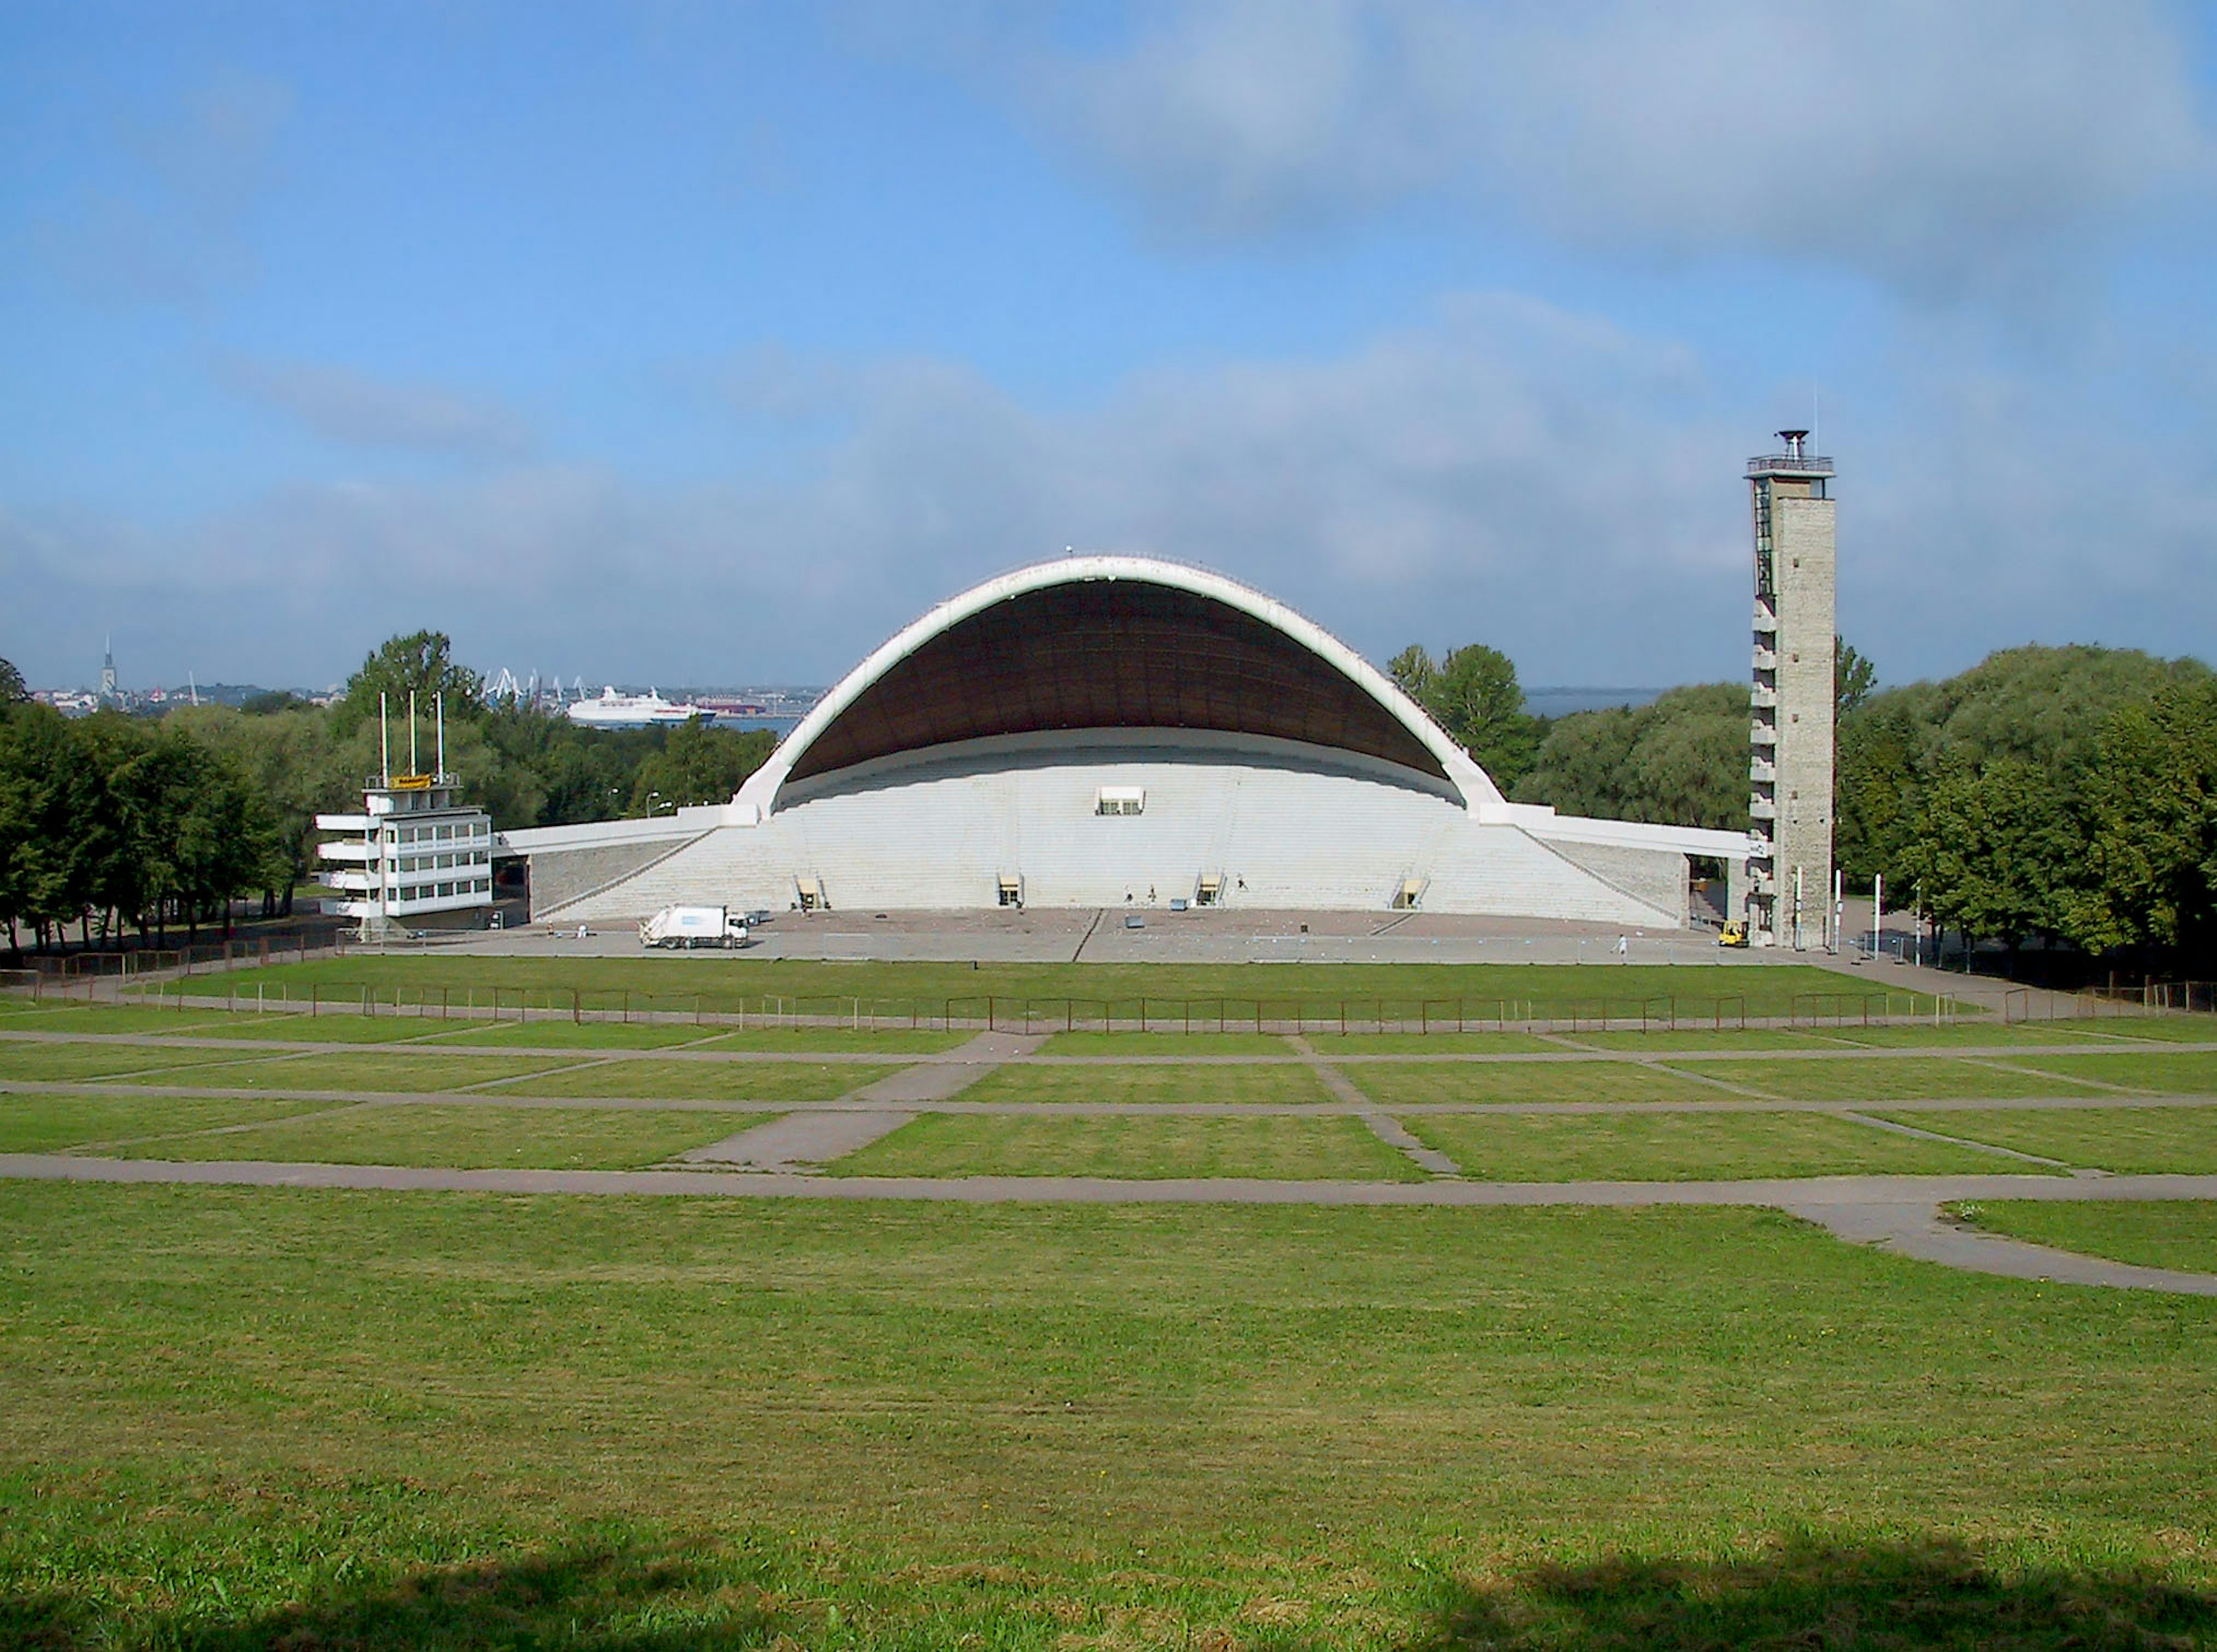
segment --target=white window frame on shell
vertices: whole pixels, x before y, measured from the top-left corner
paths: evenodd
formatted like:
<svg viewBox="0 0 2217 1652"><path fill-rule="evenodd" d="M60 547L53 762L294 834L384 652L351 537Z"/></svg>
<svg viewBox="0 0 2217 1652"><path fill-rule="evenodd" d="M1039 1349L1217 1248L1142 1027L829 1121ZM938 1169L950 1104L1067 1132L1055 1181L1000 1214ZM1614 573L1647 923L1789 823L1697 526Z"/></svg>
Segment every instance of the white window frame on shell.
<svg viewBox="0 0 2217 1652"><path fill-rule="evenodd" d="M1143 786L1102 786L1097 792L1095 813L1098 816L1136 816L1144 812L1146 792Z"/></svg>

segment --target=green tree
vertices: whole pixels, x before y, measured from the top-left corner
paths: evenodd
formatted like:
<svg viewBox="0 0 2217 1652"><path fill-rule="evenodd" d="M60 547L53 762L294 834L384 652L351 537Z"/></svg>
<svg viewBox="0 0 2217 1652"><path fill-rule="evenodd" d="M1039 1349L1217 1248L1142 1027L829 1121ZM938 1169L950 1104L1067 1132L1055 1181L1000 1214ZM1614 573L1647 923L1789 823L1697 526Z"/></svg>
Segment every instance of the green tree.
<svg viewBox="0 0 2217 1652"><path fill-rule="evenodd" d="M1836 860L1847 882L1867 887L1874 875L1897 878L1913 829L1922 782L1915 762L1924 738L1920 712L1923 702L1913 693L1898 693L1878 696L1838 725L1836 813Z"/></svg>
<svg viewBox="0 0 2217 1652"><path fill-rule="evenodd" d="M1524 699L1513 663L1504 653L1483 644L1470 644L1449 652L1441 663L1428 688L1427 706L1442 727L1505 792L1512 790L1530 766L1540 739L1539 722L1524 711Z"/></svg>
<svg viewBox="0 0 2217 1652"><path fill-rule="evenodd" d="M313 825L316 814L359 808L362 761L332 737L330 719L318 709L296 700L292 707L258 714L216 706L171 712L164 725L186 734L228 761L256 791L267 832L269 855L257 884L264 894L264 915L291 915L295 886L307 880L316 862L316 846L324 835Z"/></svg>
<svg viewBox="0 0 2217 1652"><path fill-rule="evenodd" d="M1964 764L1953 768L1929 786L1902 858L1904 872L1920 885L1924 904L1939 921L1975 936L1998 937L2014 947L2032 936L2060 937L2079 903L2087 845L2083 823L2072 806L2071 786L2053 772L2015 757L2004 757L1975 770Z"/></svg>
<svg viewBox="0 0 2217 1652"><path fill-rule="evenodd" d="M1516 794L1520 801L1548 804L1565 814L1729 829L1745 828L1748 818L1748 689L1728 683L1688 686L1670 690L1647 706L1611 708L1564 716L1551 725Z"/></svg>
<svg viewBox="0 0 2217 1652"><path fill-rule="evenodd" d="M41 947L58 926L81 913L81 863L76 849L83 824L84 758L68 721L46 706L19 704L0 707L0 919L7 923L10 952L21 950L20 925L29 925Z"/></svg>
<svg viewBox="0 0 2217 1652"><path fill-rule="evenodd" d="M1843 638L1836 638L1835 683L1836 707L1836 727L1862 706L1876 688L1877 677L1874 665Z"/></svg>
<svg viewBox="0 0 2217 1652"><path fill-rule="evenodd" d="M1411 644L1389 660L1386 669L1388 676L1405 693L1420 706L1426 706L1433 680L1436 674L1436 667L1427 650L1420 644Z"/></svg>
<svg viewBox="0 0 2217 1652"><path fill-rule="evenodd" d="M633 787L630 812L638 816L671 812L677 807L727 802L746 777L765 762L775 748L775 738L768 731L719 730L706 723L695 720L670 730L664 749L641 764Z"/></svg>
<svg viewBox="0 0 2217 1652"><path fill-rule="evenodd" d="M29 691L19 669L9 661L0 657L0 706L24 702L29 700Z"/></svg>
<svg viewBox="0 0 2217 1652"><path fill-rule="evenodd" d="M1866 885L1874 872L1900 878L1903 855L1919 827L1929 792L1943 776L1980 774L1995 762L2011 760L2046 771L2074 789L2092 772L2105 727L2126 706L2146 704L2171 687L2209 681L2208 669L2193 659L2163 660L2138 651L2078 646L2030 646L1998 651L1955 678L1870 693L1843 717L1838 729L1837 859L1848 879Z"/></svg>
<svg viewBox="0 0 2217 1652"><path fill-rule="evenodd" d="M442 694L448 722L472 719L482 712L481 680L477 673L452 662L450 638L444 632L427 631L391 638L372 652L347 683L343 693L331 710L334 731L343 738L366 722L374 724L379 714L380 693L385 695L388 716L396 721L397 754L405 749L405 724L411 692L416 694L418 715L427 733L435 699Z"/></svg>
<svg viewBox="0 0 2217 1652"><path fill-rule="evenodd" d="M1527 713L1513 663L1501 651L1479 643L1454 649L1436 663L1421 645L1411 644L1388 662L1387 675L1412 699L1507 792L1515 786L1530 764L1541 737L1541 722Z"/></svg>
<svg viewBox="0 0 2217 1652"><path fill-rule="evenodd" d="M2204 960L2217 950L2217 681L2174 686L2146 706L2126 706L2111 719L2084 794L2095 823L2087 860L2088 882L2066 926L2072 938L2092 952L2121 947L2174 947Z"/></svg>
<svg viewBox="0 0 2217 1652"><path fill-rule="evenodd" d="M148 921L145 872L130 826L132 816L124 794L136 761L153 737L149 725L139 719L107 710L71 725L80 759L77 814L80 822L72 846L77 888L84 903L103 912L102 934L115 934L127 920L144 932Z"/></svg>

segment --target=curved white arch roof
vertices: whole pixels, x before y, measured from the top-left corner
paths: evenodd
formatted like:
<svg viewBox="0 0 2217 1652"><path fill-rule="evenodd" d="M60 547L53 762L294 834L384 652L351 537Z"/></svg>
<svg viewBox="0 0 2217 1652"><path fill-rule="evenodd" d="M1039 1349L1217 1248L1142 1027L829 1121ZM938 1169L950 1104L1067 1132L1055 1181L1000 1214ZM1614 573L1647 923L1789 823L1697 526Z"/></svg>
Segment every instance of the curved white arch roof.
<svg viewBox="0 0 2217 1652"><path fill-rule="evenodd" d="M766 763L735 794L732 813L742 821L763 819L775 808L781 791L812 750L868 691L923 648L974 617L1010 599L1090 582L1128 581L1201 598L1259 622L1337 672L1409 735L1432 758L1472 813L1500 809L1503 796L1487 774L1390 680L1340 641L1291 608L1221 575L1176 563L1130 556L1085 555L1044 562L990 579L934 607L870 654L821 700Z"/></svg>

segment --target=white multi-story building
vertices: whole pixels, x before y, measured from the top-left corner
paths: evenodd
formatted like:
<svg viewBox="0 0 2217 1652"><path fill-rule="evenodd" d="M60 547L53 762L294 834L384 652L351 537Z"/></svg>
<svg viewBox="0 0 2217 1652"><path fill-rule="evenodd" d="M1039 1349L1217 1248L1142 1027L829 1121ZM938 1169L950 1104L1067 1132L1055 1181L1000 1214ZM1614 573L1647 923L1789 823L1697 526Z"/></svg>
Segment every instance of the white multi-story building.
<svg viewBox="0 0 2217 1652"><path fill-rule="evenodd" d="M338 911L361 921L365 936L436 916L492 907L491 817L482 809L458 802L460 786L451 775L384 775L364 788L362 812L318 815L318 829L343 835L318 845L324 885L342 893Z"/></svg>

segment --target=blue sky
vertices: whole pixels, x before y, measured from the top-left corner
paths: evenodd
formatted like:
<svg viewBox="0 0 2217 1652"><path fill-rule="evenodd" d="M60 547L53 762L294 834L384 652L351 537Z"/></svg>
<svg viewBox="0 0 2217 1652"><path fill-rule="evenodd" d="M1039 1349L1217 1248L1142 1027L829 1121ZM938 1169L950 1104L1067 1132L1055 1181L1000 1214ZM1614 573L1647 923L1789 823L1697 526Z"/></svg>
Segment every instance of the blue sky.
<svg viewBox="0 0 2217 1652"><path fill-rule="evenodd" d="M1199 560L1281 595L1370 655L1485 639L1510 652L1528 682L1658 683L1741 675L1747 643L1744 458L1813 416L1841 468L1842 626L1892 681L1951 672L2009 643L2080 640L2217 654L2217 165L2209 8L1998 0L1798 9L1710 0L1281 0L1076 5L830 3L12 4L0 22L0 650L40 684L89 681L111 629L127 681L330 682L392 631L438 627L479 667L658 682L828 681L933 599L1069 545Z"/></svg>

